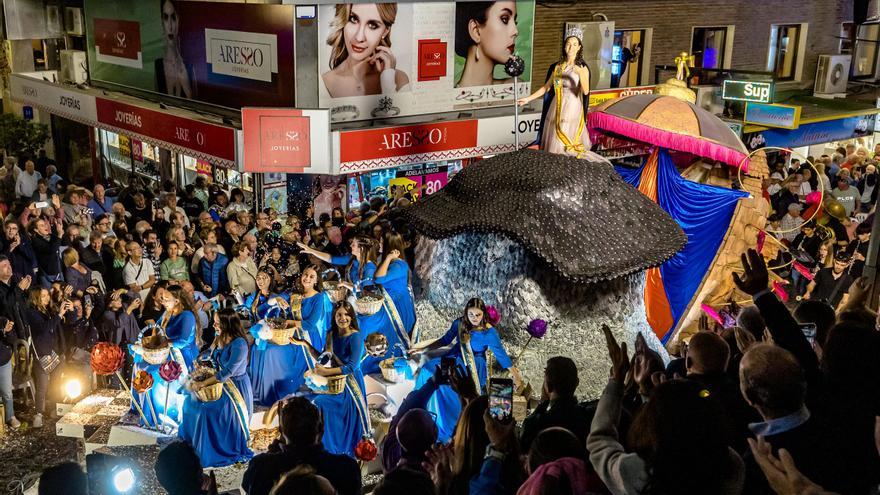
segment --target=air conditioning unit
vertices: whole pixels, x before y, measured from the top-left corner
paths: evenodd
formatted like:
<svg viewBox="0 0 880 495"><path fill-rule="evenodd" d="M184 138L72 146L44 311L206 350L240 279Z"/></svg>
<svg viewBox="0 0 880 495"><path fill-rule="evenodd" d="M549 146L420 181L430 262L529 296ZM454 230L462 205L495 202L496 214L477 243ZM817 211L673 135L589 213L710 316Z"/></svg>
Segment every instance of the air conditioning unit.
<svg viewBox="0 0 880 495"><path fill-rule="evenodd" d="M86 52L79 50L61 50L61 65L60 78L63 83L82 84L87 82L88 76L86 66Z"/></svg>
<svg viewBox="0 0 880 495"><path fill-rule="evenodd" d="M85 34L82 8L69 7L65 7L65 13L64 20L65 32L68 34L81 36Z"/></svg>
<svg viewBox="0 0 880 495"><path fill-rule="evenodd" d="M851 60L851 55L848 54L844 55L819 55L818 66L815 80L814 91L814 96L826 97L842 95L846 94L848 80L850 72Z"/></svg>

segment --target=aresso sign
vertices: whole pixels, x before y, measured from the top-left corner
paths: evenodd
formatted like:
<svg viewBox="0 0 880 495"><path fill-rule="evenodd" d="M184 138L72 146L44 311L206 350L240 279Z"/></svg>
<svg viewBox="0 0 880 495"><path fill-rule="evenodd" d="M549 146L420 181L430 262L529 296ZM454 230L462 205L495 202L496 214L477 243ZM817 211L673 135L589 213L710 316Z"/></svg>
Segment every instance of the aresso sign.
<svg viewBox="0 0 880 495"><path fill-rule="evenodd" d="M774 83L770 82L724 80L722 90L722 100L728 100L758 103L769 103L772 101L774 89Z"/></svg>

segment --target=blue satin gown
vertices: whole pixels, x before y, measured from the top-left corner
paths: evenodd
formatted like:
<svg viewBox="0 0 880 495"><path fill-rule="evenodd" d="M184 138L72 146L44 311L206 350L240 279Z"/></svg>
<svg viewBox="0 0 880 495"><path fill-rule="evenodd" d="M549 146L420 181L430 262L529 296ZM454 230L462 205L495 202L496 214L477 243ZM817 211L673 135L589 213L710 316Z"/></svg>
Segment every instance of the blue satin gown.
<svg viewBox="0 0 880 495"><path fill-rule="evenodd" d="M188 310L170 318L164 332L171 343L169 359L177 362L182 367L182 373L178 379L170 383L161 378L159 371L160 366L147 363L140 354L134 354L134 372L144 370L151 374L154 386L143 394L132 391L148 420L146 426L140 417L140 425L154 428L160 424L164 426L177 427L182 421L181 412L184 396L183 385L193 367L193 363L198 353L196 342L197 323L194 314ZM159 320L160 325L168 316L164 313Z"/></svg>
<svg viewBox="0 0 880 495"><path fill-rule="evenodd" d="M486 359L486 350L491 349L499 367L506 370L512 366L512 361L503 346L497 331L493 326L485 330L471 332L470 346L473 354L476 370L470 370L477 375L482 390L477 393L486 393L487 370ZM428 402L427 409L436 415L436 423L438 427L438 440L445 443L451 439L461 411L461 406L458 396L449 385L441 385ZM462 355L462 351L458 336L461 319L453 321L451 328L437 341L443 346L455 343L445 357L455 357L457 364L467 369L467 365ZM420 387L433 376L441 358L435 358L422 367L418 376L416 388Z"/></svg>
<svg viewBox="0 0 880 495"><path fill-rule="evenodd" d="M319 292L313 296L302 299L301 305L302 327L308 334L312 344L319 351L323 349L325 344L326 332L331 326L333 315L333 304L326 293Z"/></svg>
<svg viewBox="0 0 880 495"><path fill-rule="evenodd" d="M361 364L364 354L364 339L356 332L345 337L332 336L334 355L343 363L341 369L347 377L344 391L339 394L308 394L308 396L322 412L324 423L323 445L326 450L335 454L342 454L354 457L354 451L359 441L370 432L370 426Z"/></svg>
<svg viewBox="0 0 880 495"><path fill-rule="evenodd" d="M388 349L385 355L379 357L367 356L362 363L362 374L376 374L381 373L379 363L383 360L391 357L398 344L402 344L404 350L409 349L409 336L406 330L395 324L386 304L379 311L372 315L357 315L359 330L362 339L366 339L371 333L378 332L386 337L388 344ZM368 262L364 267L363 276L359 272L359 260L354 260L345 276L353 284L358 287L362 279L368 282L373 280L377 266L372 262ZM333 264L343 266L347 265L352 256L332 257Z"/></svg>
<svg viewBox="0 0 880 495"><path fill-rule="evenodd" d="M249 330L255 340L251 353L251 359L248 369L253 389L254 403L263 406L270 407L277 401L299 390L303 382L303 374L309 367L311 359L302 348L294 345L277 345L259 337L259 332L263 328L262 324L255 324ZM256 319L263 319L274 307L267 302L279 296L275 293L268 296L253 293L243 303L249 308L254 308L254 299L258 297L256 308L253 312Z"/></svg>
<svg viewBox="0 0 880 495"><path fill-rule="evenodd" d="M390 297L401 320L406 333L411 336L413 342L418 342L417 336L413 335L414 327L416 323L416 314L410 282L410 270L408 264L404 261L400 259L394 259L390 264L385 276L376 278L376 282L382 285Z"/></svg>
<svg viewBox="0 0 880 495"><path fill-rule="evenodd" d="M219 400L211 402L202 402L193 394L187 394L183 407L185 415L188 419L178 431L179 438L191 444L198 454L203 467L220 467L247 461L254 455L248 446L249 438L249 423L252 412L253 396L250 381L246 373L248 357L248 343L240 336L224 347L213 349L211 357L217 370L216 378L224 383L223 392Z"/></svg>

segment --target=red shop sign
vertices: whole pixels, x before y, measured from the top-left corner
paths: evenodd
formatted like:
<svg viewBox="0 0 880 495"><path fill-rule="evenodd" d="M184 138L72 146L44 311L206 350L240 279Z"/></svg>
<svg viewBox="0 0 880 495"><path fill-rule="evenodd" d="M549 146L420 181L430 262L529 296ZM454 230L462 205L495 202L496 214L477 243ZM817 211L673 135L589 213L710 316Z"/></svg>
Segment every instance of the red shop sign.
<svg viewBox="0 0 880 495"><path fill-rule="evenodd" d="M466 120L385 128L371 130L342 132L340 138L340 160L342 163L447 151L459 149L473 148L477 146L477 120Z"/></svg>
<svg viewBox="0 0 880 495"><path fill-rule="evenodd" d="M244 171L252 172L303 173L305 169L311 166L311 155L310 116L303 115L303 111L294 109L242 108L242 122L244 146Z"/></svg>
<svg viewBox="0 0 880 495"><path fill-rule="evenodd" d="M97 98L97 121L104 125L139 135L146 139L150 139L164 143L170 148L183 153L189 152L196 157L212 157L234 163L236 158L235 149L235 132L233 128L216 125L111 100Z"/></svg>
<svg viewBox="0 0 880 495"><path fill-rule="evenodd" d="M96 58L102 62L130 67L142 70L142 55L140 33L140 24L134 21L94 18L94 33L96 53Z"/></svg>

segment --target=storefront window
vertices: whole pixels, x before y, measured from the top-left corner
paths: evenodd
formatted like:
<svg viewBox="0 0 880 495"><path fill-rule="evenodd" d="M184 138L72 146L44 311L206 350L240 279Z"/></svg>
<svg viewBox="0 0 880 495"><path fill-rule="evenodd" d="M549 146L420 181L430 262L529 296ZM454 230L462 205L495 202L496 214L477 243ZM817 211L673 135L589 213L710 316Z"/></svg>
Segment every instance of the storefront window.
<svg viewBox="0 0 880 495"><path fill-rule="evenodd" d="M719 69L724 68L725 59L727 55L726 51L728 41L729 27L724 26L722 27L695 27L693 31L692 42L692 49L691 53L695 58L694 63L696 68L715 69Z"/></svg>
<svg viewBox="0 0 880 495"><path fill-rule="evenodd" d="M878 39L880 39L880 25L876 24L862 25L858 27L857 36L853 61L852 74L854 78L872 78L875 76L878 51Z"/></svg>
<svg viewBox="0 0 880 495"><path fill-rule="evenodd" d="M616 30L614 36L614 43L612 53L611 88L636 86L641 85L641 75L644 64L644 51L646 40L646 30Z"/></svg>
<svg viewBox="0 0 880 495"><path fill-rule="evenodd" d="M453 176L463 168L463 162L458 160L411 165L395 168L379 170L349 177L349 207L356 208L362 202L374 197L392 198L399 188L413 196L428 195L432 194L443 188Z"/></svg>
<svg viewBox="0 0 880 495"><path fill-rule="evenodd" d="M799 54L798 51L798 45L800 41L801 24L793 24L791 25L773 25L771 31L770 51L768 61L768 70L775 73L777 80L793 80L796 75Z"/></svg>

